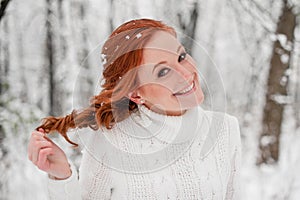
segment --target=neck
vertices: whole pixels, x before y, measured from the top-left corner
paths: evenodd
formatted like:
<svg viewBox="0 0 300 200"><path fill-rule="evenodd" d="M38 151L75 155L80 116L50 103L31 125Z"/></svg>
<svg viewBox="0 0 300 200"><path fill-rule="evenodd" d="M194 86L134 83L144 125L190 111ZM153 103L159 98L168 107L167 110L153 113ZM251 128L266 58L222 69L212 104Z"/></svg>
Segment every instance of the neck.
<svg viewBox="0 0 300 200"><path fill-rule="evenodd" d="M186 111L187 110L174 110L176 111L164 110L164 109L149 103L145 103L144 106L145 106L150 110L159 114L170 116L179 116L183 115Z"/></svg>

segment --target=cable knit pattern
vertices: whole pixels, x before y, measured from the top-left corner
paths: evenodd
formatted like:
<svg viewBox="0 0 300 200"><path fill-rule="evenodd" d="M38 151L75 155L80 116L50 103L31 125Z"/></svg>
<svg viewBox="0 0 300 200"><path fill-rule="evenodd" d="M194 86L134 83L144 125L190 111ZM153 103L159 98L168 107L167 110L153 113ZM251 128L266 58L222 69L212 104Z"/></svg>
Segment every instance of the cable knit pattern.
<svg viewBox="0 0 300 200"><path fill-rule="evenodd" d="M194 200L198 199L205 200L227 200L238 199L238 176L241 153L240 132L237 118L225 113L206 111L199 107L189 110L181 116L166 116L155 113L141 105L138 111L125 120L116 124L111 130L104 129L100 131L78 130L78 142L83 149L81 163L79 170L79 178L76 170L71 161L72 176L62 181L48 179L48 189L50 199L86 199L149 200L172 199Z"/></svg>

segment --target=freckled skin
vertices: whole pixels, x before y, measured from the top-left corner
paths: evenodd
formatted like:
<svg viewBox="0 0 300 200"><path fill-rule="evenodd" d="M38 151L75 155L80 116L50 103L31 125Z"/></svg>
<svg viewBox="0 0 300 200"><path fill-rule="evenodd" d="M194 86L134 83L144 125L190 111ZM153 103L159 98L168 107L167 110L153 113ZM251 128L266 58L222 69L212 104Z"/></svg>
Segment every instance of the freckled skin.
<svg viewBox="0 0 300 200"><path fill-rule="evenodd" d="M135 91L138 96L130 98L137 103L139 103L138 99L142 99L145 100L144 105L150 109L158 113L170 115L182 115L186 110L196 106L202 103L204 99L204 96L199 81L195 62L190 55L186 55L183 60L179 62L179 56L185 53L183 46L179 49L181 45L177 39L174 36L167 32L161 31L157 31L152 37L145 47L143 58L143 65L139 67L138 75L140 84L140 87ZM189 87L194 82L195 87L188 95L173 95L176 93ZM166 68L167 68L165 75L161 77L157 76ZM161 64L154 69L154 65L163 61L166 63Z"/></svg>

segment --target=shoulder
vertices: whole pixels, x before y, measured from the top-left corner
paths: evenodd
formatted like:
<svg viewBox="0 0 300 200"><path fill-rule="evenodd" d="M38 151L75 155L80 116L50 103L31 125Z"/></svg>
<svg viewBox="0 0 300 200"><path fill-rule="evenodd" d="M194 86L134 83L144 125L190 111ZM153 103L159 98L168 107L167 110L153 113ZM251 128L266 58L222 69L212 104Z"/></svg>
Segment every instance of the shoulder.
<svg viewBox="0 0 300 200"><path fill-rule="evenodd" d="M230 151L230 155L232 155L236 150L240 151L241 147L241 139L240 128L238 118L230 114L226 113L211 111L207 111L206 113L209 119L210 118L212 122L213 123L218 124L219 128L217 132L218 132L218 138L222 140L227 144Z"/></svg>
<svg viewBox="0 0 300 200"><path fill-rule="evenodd" d="M204 110L204 114L207 119L210 122L214 122L220 124L218 125L223 125L227 124L229 129L233 130L234 131L233 129L235 129L239 128L239 123L238 118L230 114L223 112L207 110Z"/></svg>
<svg viewBox="0 0 300 200"><path fill-rule="evenodd" d="M204 113L205 117L207 120L209 125L209 129L208 138L215 138L216 143L223 144L229 148L230 149L234 149L234 147L240 147L241 145L240 129L239 124L238 118L228 113L215 111L205 110Z"/></svg>
<svg viewBox="0 0 300 200"><path fill-rule="evenodd" d="M93 130L89 128L85 128L83 129L77 130L77 135L79 142L79 143L83 156L88 157L98 162L102 162L105 159L107 159L107 146L111 144L110 143L107 137L108 134L106 133L107 131L108 130L104 129Z"/></svg>
<svg viewBox="0 0 300 200"><path fill-rule="evenodd" d="M202 109L205 114L206 115L212 118L213 117L220 118L218 119L223 118L227 119L225 120L229 120L233 118L234 118L238 119L236 117L228 113L219 111L207 110Z"/></svg>
<svg viewBox="0 0 300 200"><path fill-rule="evenodd" d="M207 121L208 121L214 125L221 126L228 126L229 129L233 129L240 125L239 124L237 117L234 116L230 114L223 112L207 110L203 110L203 112Z"/></svg>

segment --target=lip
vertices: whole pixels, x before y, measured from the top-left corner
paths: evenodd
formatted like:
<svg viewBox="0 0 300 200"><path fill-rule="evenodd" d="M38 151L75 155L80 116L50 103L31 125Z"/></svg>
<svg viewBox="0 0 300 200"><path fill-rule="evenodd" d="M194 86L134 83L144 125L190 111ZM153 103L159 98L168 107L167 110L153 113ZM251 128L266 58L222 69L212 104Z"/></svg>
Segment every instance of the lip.
<svg viewBox="0 0 300 200"><path fill-rule="evenodd" d="M173 94L174 96L178 96L187 95L191 93L195 90L195 80L193 80L188 86L181 90Z"/></svg>

